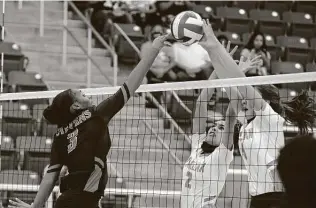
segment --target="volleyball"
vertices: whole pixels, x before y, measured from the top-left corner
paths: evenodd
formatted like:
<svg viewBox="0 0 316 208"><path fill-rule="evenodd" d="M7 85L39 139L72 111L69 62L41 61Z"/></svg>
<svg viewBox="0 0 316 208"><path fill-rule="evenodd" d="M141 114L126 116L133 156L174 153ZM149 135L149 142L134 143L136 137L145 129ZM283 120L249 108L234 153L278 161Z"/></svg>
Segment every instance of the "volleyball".
<svg viewBox="0 0 316 208"><path fill-rule="evenodd" d="M181 43L185 45L190 45L201 40L203 36L203 23L202 19L200 15L192 11L185 11L180 13L174 18L174 19L171 24L171 33L176 40Z"/></svg>

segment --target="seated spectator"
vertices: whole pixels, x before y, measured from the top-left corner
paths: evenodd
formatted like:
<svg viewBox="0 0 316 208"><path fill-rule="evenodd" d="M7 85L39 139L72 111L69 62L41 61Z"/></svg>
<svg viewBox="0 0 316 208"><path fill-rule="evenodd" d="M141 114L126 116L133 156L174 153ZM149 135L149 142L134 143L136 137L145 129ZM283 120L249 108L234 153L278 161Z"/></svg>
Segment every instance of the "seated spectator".
<svg viewBox="0 0 316 208"><path fill-rule="evenodd" d="M295 138L287 144L285 146L280 152L277 169L280 177L284 186L286 195L286 208L311 208L316 207L316 198L315 196L316 190L316 140L312 136L301 136Z"/></svg>
<svg viewBox="0 0 316 208"><path fill-rule="evenodd" d="M148 80L148 83L157 83L167 81L174 81L176 80L176 76L172 71L172 69L175 65L170 55L171 53L171 47L166 46L161 50L151 67L146 76ZM155 38L164 33L164 29L161 25L157 25L152 28L152 29L150 33L149 41L145 42L141 47L141 57L143 57L151 47L152 42Z"/></svg>
<svg viewBox="0 0 316 208"><path fill-rule="evenodd" d="M175 62L177 66L179 75L181 75L181 80L178 81L200 80L203 80L208 78L211 73L211 62L208 54L203 47L202 47L197 43L195 43L189 46L184 46L183 44L179 43L174 43L173 46L173 50Z"/></svg>
<svg viewBox="0 0 316 208"><path fill-rule="evenodd" d="M133 19L129 11L128 5L122 1L114 1L108 0L106 1L99 1L91 3L91 8L93 8L93 12L91 16L91 23L100 34L111 34L111 25L113 22L116 23L132 23Z"/></svg>
<svg viewBox="0 0 316 208"><path fill-rule="evenodd" d="M156 4L157 12L160 14L162 22L163 22L163 26L168 27L169 27L172 21L176 15L184 11L191 10L194 4L193 2L187 1L157 1Z"/></svg>
<svg viewBox="0 0 316 208"><path fill-rule="evenodd" d="M246 75L249 76L262 76L267 75L270 68L271 54L267 51L267 47L265 39L263 33L257 31L253 33L249 39L249 40L244 49L242 50L241 55L245 58L251 57L252 58L260 54L262 62L254 69L249 71L248 71Z"/></svg>

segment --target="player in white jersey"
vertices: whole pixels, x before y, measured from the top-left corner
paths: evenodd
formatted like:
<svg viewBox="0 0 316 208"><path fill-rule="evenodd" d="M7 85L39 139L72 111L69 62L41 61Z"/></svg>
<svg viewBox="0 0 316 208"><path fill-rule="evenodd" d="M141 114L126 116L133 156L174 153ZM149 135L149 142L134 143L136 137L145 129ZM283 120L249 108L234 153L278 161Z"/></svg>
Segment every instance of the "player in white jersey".
<svg viewBox="0 0 316 208"><path fill-rule="evenodd" d="M248 172L249 186L251 197L252 195L251 207L260 208L276 208L280 207L283 196L283 187L276 170L278 156L280 148L284 146L284 140L283 127L284 121L288 121L299 127L301 135L308 133L308 128L312 126L315 116L313 109L313 105L314 101L304 92L295 97L291 100L286 102L281 102L277 88L271 85L260 86L255 88L251 86L239 86L238 89L244 100L243 105L238 114L238 118L243 124L240 134L240 145L242 157ZM209 22L204 22L204 30L207 41L200 44L208 51L214 67L219 78L228 78L245 77L244 73L237 65L217 40L211 27Z"/></svg>
<svg viewBox="0 0 316 208"><path fill-rule="evenodd" d="M192 144L191 155L185 164L183 169L181 203L181 208L210 208L214 207L217 199L224 186L229 166L233 158L233 143L234 127L237 115L233 109L236 109L239 101L238 94L233 94L230 88L226 88L226 94L230 97L231 101L226 113L225 121L218 121L213 125L207 127L207 104L215 89L203 89L196 103L193 121L192 135L191 138ZM214 71L209 79L214 79L217 77L215 71ZM237 88L233 91L236 92Z"/></svg>

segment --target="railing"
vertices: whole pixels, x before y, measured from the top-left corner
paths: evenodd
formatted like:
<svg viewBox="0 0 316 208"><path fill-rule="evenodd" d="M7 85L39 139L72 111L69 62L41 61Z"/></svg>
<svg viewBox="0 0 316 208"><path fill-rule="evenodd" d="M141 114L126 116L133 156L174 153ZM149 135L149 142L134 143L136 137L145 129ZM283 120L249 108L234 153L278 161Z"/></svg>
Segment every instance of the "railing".
<svg viewBox="0 0 316 208"><path fill-rule="evenodd" d="M71 1L64 1L63 8L63 35L62 58L62 65L65 66L67 65L67 34L69 33L72 37L77 43L87 57L87 78L86 83L87 87L91 87L91 64L93 64L107 80L111 84L116 87L117 83L118 63L117 55L113 49L107 44L99 33L95 29L90 22L79 10ZM91 55L92 49L92 33L98 41L102 44L102 46L108 50L112 58L113 68L113 82L109 79L107 75L101 69ZM86 49L81 45L78 39L72 34L68 28L68 4L76 14L85 24L87 27L88 38L87 36L88 48ZM45 0L40 0L40 8L39 29L40 37L44 36L45 28L45 20L44 16L45 12ZM23 4L23 0L18 0L18 8L22 10Z"/></svg>
<svg viewBox="0 0 316 208"><path fill-rule="evenodd" d="M109 51L112 57L113 63L113 85L116 86L117 84L118 63L118 59L117 55L113 49L106 42L102 37L96 30L92 25L90 22L80 11L74 4L73 2L69 1L70 2L64 1L64 11L69 11L68 10L67 2L69 5L79 17L86 25L88 28L88 55L91 55L91 45L92 33L95 37L102 45L105 48ZM88 76L89 77L91 73L91 66L89 69L89 60L91 59L88 59L88 67L87 71L90 72ZM64 44L65 44L67 36L64 36ZM64 27L66 26L67 28L67 22L64 22ZM68 19L68 14L66 17L64 16L64 21L67 17ZM92 81L88 80L88 83ZM66 12L64 12L64 14L65 15ZM65 52L62 53L66 54Z"/></svg>

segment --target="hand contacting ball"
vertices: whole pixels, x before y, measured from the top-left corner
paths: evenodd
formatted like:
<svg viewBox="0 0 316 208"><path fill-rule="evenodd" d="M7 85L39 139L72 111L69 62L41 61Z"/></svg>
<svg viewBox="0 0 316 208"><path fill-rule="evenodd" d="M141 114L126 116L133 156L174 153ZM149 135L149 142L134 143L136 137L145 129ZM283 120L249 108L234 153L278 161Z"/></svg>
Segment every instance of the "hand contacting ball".
<svg viewBox="0 0 316 208"><path fill-rule="evenodd" d="M202 19L200 15L192 11L185 11L178 14L173 21L171 25L171 32L174 38L179 42L185 45L190 45L201 40L203 36L203 23Z"/></svg>

